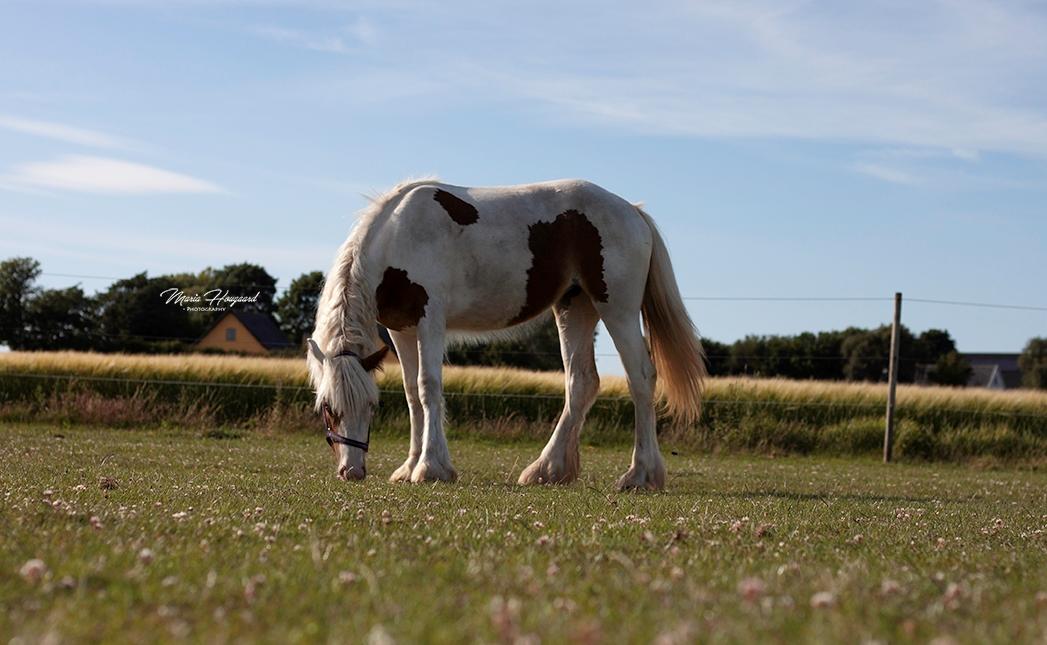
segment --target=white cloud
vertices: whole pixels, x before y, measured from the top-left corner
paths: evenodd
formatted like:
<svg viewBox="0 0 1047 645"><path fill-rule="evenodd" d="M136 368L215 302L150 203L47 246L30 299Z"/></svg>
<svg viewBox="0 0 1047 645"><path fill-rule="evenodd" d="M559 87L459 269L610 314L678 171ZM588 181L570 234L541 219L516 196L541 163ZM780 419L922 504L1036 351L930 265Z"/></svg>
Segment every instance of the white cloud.
<svg viewBox="0 0 1047 645"><path fill-rule="evenodd" d="M208 181L150 166L116 159L78 155L65 155L53 161L25 163L15 166L9 174L0 178L0 185L17 188L64 190L68 191L124 195L166 193L216 193L225 192L222 188Z"/></svg>
<svg viewBox="0 0 1047 645"><path fill-rule="evenodd" d="M131 147L130 142L119 137L97 131L80 128L53 122L35 120L0 114L0 128L20 133L47 138L78 145L101 148L126 148Z"/></svg>
<svg viewBox="0 0 1047 645"><path fill-rule="evenodd" d="M919 183L918 179L911 174L904 171L879 164L869 163L858 163L853 166L853 169L858 172L887 182L906 185L913 185Z"/></svg>
<svg viewBox="0 0 1047 645"><path fill-rule="evenodd" d="M979 151L960 148L954 148L950 151L954 157L961 160L973 162L980 159Z"/></svg>
<svg viewBox="0 0 1047 645"><path fill-rule="evenodd" d="M253 34L288 46L339 54L359 53L365 46L375 55L355 57L336 69L308 69L293 84L312 84L324 99L402 101L402 92L411 92L412 108L428 118L426 99L531 112L562 122L646 133L703 137L774 138L932 148L952 153L958 160L975 161L985 150L1047 158L1047 88L1042 81L1047 62L1047 12L1041 2L970 0L839 2L835 0L669 0L656 4L536 1L507 21L504 4L454 0L442 3L310 0L306 6L317 15L295 14L295 28L265 22L277 13L255 13ZM339 90L350 80L370 74L394 89L373 100L365 89ZM291 0L227 0L254 11ZM211 6L203 0L180 0L176 6ZM159 0L110 0L161 6ZM286 92L287 79L282 77L274 92Z"/></svg>
<svg viewBox="0 0 1047 645"><path fill-rule="evenodd" d="M112 266L121 268L100 268L84 272L106 275L122 275L124 271L131 273L147 268L151 273L184 271L192 264L220 266L230 262L232 258L247 258L271 268L277 266L291 268L314 265L317 258L315 243L303 244L284 239L277 245L268 244L248 233L247 240L239 242L228 239L211 240L208 235L184 237L168 232L130 229L105 222L96 222L90 226L80 226L67 220L55 219L48 222L48 235L41 235L39 217L21 213L0 213L0 228L7 234L0 241L0 255L31 254L40 258L59 257L81 261L86 266Z"/></svg>
<svg viewBox="0 0 1047 645"><path fill-rule="evenodd" d="M366 45L375 45L378 41L378 30L372 22L363 17L359 17L356 21L346 26L344 30L359 42Z"/></svg>
<svg viewBox="0 0 1047 645"><path fill-rule="evenodd" d="M374 45L377 41L377 30L371 22L362 17L339 29L325 33L274 26L256 26L251 29L253 34L280 43L314 51L339 54L346 54L353 51L353 45Z"/></svg>
<svg viewBox="0 0 1047 645"><path fill-rule="evenodd" d="M281 43L316 51L342 54L347 53L351 50L343 38L336 36L317 35L298 30L271 26L253 27L252 32L259 36Z"/></svg>
<svg viewBox="0 0 1047 645"><path fill-rule="evenodd" d="M653 11L646 5L621 5L596 12L589 5L557 11L556 20L527 18L506 29L503 14L492 6L475 5L466 19L461 7L416 18L431 29L415 34L383 34L383 42L426 52L425 59L405 57L398 70L445 80L441 91L470 101L516 99L520 105L536 106L556 120L656 134L741 138L781 138L938 148L967 161L988 150L1047 158L1047 91L1041 80L1047 66L1047 14L1030 4L950 0L933 3L844 3L821 1L782 3L777 0L714 0L670 4Z"/></svg>

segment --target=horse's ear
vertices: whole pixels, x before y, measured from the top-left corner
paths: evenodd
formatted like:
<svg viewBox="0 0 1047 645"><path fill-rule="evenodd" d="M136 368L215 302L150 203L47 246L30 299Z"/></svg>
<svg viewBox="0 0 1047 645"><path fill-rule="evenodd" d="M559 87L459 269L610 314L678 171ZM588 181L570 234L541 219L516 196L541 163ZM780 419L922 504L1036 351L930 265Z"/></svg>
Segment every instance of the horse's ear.
<svg viewBox="0 0 1047 645"><path fill-rule="evenodd" d="M312 355L318 362L323 363L326 359L324 354L315 341L311 337L307 340L310 352Z"/></svg>
<svg viewBox="0 0 1047 645"><path fill-rule="evenodd" d="M387 354L389 350L389 346L383 345L379 350L368 356L360 359L361 364L365 370L369 372L379 367Z"/></svg>

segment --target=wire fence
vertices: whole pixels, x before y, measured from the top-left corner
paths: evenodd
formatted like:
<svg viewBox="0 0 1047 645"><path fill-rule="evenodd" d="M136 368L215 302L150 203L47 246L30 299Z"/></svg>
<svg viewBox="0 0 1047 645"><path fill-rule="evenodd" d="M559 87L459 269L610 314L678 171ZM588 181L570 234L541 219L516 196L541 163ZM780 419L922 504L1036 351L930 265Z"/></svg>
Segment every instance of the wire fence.
<svg viewBox="0 0 1047 645"><path fill-rule="evenodd" d="M27 379L77 381L134 385L157 385L190 388L224 388L312 393L314 388L308 386L279 383L243 383L239 382L173 379L116 377L63 373L32 373L0 370L0 378L10 377ZM810 401L724 398L708 397L702 404L749 406L765 406L789 408L823 408L880 411L885 407L883 402L858 403L834 401ZM561 394L531 393L491 390L479 392L446 390L442 392L445 397L497 398L506 399L541 400L563 402L565 397ZM960 414L985 415L997 417L1034 418L1047 420L1047 413L1034 413L981 409L968 409L943 406L935 406L937 411ZM631 403L631 397L620 395L599 394L598 400ZM404 395L403 389L380 388L379 393L387 395Z"/></svg>
<svg viewBox="0 0 1047 645"><path fill-rule="evenodd" d="M897 381L927 380L942 349L938 338L901 334L901 293L893 297L858 295L829 296L801 295L693 295L682 297L686 302L868 304L878 307L895 301L889 352L882 344L882 327L798 335L747 337L731 345L709 343L710 372L723 375L774 374L798 379L781 388L772 380L718 380L705 391L701 421L692 434L707 445L806 452L821 449L859 453L883 448L884 461L891 461L896 422L902 422L900 454L930 459L993 455L1008 458L1047 454L1047 399L1035 396L990 396L917 388L904 389L899 400L894 399ZM94 404L94 396L127 399L116 406L151 407L154 400L171 421L200 410L216 423L251 424L250 419L300 418L313 407L315 396L305 377L266 383L264 373L250 376L254 381L225 380L203 372L195 379L193 370L172 372L169 379L162 367L130 375L103 369L101 373L62 366L18 370L0 360L0 413L19 415L51 414L54 418L75 421ZM559 413L566 397L544 382L540 387L522 382L502 390L503 382L483 378L460 383L449 377L442 392L448 417L482 428L504 428L503 420L546 424ZM465 344L449 349L455 363L521 365L530 357L532 366L554 367L562 353L544 345L535 350L525 345L487 346ZM201 338L169 328L167 333L120 333L96 328L81 330L101 347L165 348L181 352ZM631 399L618 390L599 395L588 413L587 424L616 433L631 427L635 410ZM906 305L1012 311L1036 315L1047 310L1047 306L1030 302L1008 303L942 298L907 297ZM402 390L386 377L379 388L382 405L374 419L402 425L407 409ZM259 284L226 284L208 288L262 290L271 304L277 292L273 283ZM113 276L47 272L44 277L120 281ZM617 353L593 352L596 358L618 359ZM287 355L294 345L288 342L279 351ZM850 341L851 332L867 336ZM886 375L889 383L872 384ZM106 411L103 422L113 422ZM9 409L7 402L22 401ZM193 284L186 289L206 289Z"/></svg>

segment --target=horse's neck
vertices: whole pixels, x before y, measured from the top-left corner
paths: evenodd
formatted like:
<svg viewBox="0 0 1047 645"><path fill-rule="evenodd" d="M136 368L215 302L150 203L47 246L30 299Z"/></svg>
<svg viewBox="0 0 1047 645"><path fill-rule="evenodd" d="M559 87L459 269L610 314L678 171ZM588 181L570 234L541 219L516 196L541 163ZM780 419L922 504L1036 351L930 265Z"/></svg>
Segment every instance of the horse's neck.
<svg viewBox="0 0 1047 645"><path fill-rule="evenodd" d="M377 333L377 316L373 291L358 257L350 257L343 262L338 278L332 286L333 291L325 296L327 344L329 351L351 351L360 354L373 351L380 342Z"/></svg>
<svg viewBox="0 0 1047 645"><path fill-rule="evenodd" d="M334 269L329 275L332 291L328 294L326 288L318 312L318 323L322 309L329 315L324 330L327 334L328 347L340 351L371 352L383 344L377 333L377 312L373 279L368 270L367 253L372 235L382 224L387 214L412 187L433 181L427 179L404 182L377 199L361 216L342 249Z"/></svg>

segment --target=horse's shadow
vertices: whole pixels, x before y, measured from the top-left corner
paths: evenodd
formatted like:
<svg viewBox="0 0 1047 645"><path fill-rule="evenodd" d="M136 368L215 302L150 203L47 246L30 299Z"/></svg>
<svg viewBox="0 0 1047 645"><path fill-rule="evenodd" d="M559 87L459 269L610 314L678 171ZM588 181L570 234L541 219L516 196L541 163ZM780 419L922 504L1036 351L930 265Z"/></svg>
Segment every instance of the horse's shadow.
<svg viewBox="0 0 1047 645"><path fill-rule="evenodd" d="M631 491L619 492L601 482L586 480L572 484L571 488L579 487L612 499L619 495L691 496L696 495L707 498L746 500L761 499L774 499L798 502L820 502L826 504L843 501L873 503L884 502L907 504L966 503L979 498L978 494L959 497L901 495L854 492L848 493L791 491L771 488L759 488L751 490L714 490L680 486L685 482L693 483L700 475L679 474L669 480L666 491ZM492 478L474 476L464 479L462 483L479 484L505 493L525 495L536 488L517 484L514 477ZM538 488L545 490L557 490L559 486L550 485Z"/></svg>

